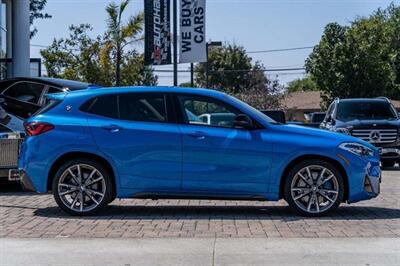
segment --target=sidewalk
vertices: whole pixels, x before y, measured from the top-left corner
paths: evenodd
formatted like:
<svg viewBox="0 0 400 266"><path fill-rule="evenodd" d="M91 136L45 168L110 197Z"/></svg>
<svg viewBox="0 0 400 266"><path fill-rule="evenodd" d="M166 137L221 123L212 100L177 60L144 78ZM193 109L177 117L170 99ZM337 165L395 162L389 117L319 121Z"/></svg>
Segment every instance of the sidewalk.
<svg viewBox="0 0 400 266"><path fill-rule="evenodd" d="M221 238L173 239L0 239L0 265L120 265L124 266L131 265L364 265L400 265L400 238L341 238L319 239L272 239Z"/></svg>

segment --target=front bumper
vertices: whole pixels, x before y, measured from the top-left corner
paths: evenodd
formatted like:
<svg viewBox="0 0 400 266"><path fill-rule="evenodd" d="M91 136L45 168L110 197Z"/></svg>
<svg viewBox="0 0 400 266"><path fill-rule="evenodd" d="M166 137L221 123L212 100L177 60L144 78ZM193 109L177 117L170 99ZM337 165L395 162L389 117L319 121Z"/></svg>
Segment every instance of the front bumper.
<svg viewBox="0 0 400 266"><path fill-rule="evenodd" d="M389 148L380 147L379 150L380 155L381 159L391 159L393 160L400 159L400 148L397 147Z"/></svg>

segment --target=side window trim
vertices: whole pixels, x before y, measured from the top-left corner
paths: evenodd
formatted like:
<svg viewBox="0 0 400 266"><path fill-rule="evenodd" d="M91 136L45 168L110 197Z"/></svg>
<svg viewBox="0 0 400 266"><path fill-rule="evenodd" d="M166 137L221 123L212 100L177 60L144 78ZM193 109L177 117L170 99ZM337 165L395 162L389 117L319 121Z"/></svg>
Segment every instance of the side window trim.
<svg viewBox="0 0 400 266"><path fill-rule="evenodd" d="M120 93L99 95L91 98L86 101L80 106L79 110L84 113L90 115L97 117L104 117L110 119L128 122L137 123L163 123L161 124L170 123L176 123L172 119L174 116L174 112L168 109L169 96L167 93L161 92L130 92L128 93ZM152 94L159 95L163 97L163 101L165 116L165 121L147 121L133 120L125 119L121 118L120 103L120 97L126 94L133 94L147 96ZM92 107L94 106L100 97L106 97L109 96L116 96L117 104L117 118L112 117L104 116L91 112ZM84 110L81 108L86 104L88 104Z"/></svg>

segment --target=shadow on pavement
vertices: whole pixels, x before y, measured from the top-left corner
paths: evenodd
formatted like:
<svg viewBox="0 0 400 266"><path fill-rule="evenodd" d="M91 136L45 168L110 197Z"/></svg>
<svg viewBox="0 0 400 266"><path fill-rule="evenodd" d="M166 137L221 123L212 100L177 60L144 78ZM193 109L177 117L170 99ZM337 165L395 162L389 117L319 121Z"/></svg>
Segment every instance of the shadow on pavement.
<svg viewBox="0 0 400 266"><path fill-rule="evenodd" d="M0 195L4 193L13 193L17 192L18 193L23 192L23 190L20 184L18 183L0 183ZM20 194L23 195L27 195L25 194Z"/></svg>
<svg viewBox="0 0 400 266"><path fill-rule="evenodd" d="M126 220L133 219L153 219L157 220L180 219L191 219L198 220L207 219L211 220L224 219L233 219L238 220L245 219L274 220L278 219L283 220L301 220L305 218L300 216L286 206L192 206L114 206L105 207L97 216L83 217L80 219L91 219L95 220L110 219ZM368 220L391 219L400 219L400 210L395 208L369 207L353 206L349 207L345 206L327 216L316 219L329 220ZM33 215L52 218L67 218L76 219L77 217L70 216L57 207L49 207L35 210Z"/></svg>

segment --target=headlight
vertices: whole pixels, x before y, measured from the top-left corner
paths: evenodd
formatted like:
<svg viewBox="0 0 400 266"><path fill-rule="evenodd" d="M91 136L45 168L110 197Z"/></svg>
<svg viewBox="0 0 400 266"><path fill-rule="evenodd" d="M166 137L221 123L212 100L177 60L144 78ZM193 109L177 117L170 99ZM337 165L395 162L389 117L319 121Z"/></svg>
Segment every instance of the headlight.
<svg viewBox="0 0 400 266"><path fill-rule="evenodd" d="M374 151L370 148L362 144L358 143L342 143L339 147L339 148L350 152L359 156L367 157L372 156L374 155Z"/></svg>
<svg viewBox="0 0 400 266"><path fill-rule="evenodd" d="M340 133L350 135L350 133L349 129L345 128L337 128L334 130L338 133Z"/></svg>

